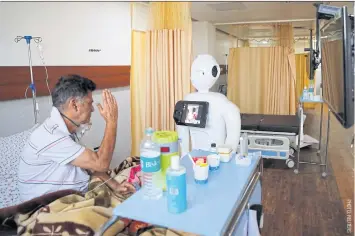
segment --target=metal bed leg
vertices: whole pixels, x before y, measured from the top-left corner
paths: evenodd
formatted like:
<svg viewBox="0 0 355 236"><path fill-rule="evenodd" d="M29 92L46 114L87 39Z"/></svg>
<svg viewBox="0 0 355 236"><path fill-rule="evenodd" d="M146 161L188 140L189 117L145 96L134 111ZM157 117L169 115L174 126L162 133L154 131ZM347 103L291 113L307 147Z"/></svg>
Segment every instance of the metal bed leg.
<svg viewBox="0 0 355 236"><path fill-rule="evenodd" d="M294 171L295 174L298 174L299 173L299 169L300 159L299 161L300 153L300 134L298 134L298 138L297 153L297 167Z"/></svg>
<svg viewBox="0 0 355 236"><path fill-rule="evenodd" d="M300 146L301 138L300 140L301 134L301 130L303 115L302 109L303 111L302 106L300 103L299 108L299 113L300 121L299 126L300 126L298 135L297 150L297 167L298 168L294 169L294 173L297 174L299 173L299 165L300 159L299 161L300 151Z"/></svg>
<svg viewBox="0 0 355 236"><path fill-rule="evenodd" d="M320 155L321 149L322 138L322 134L323 118L323 103L321 103L321 116L320 125L320 129L319 133L320 131L319 138L319 144L317 154L318 156L322 156Z"/></svg>
<svg viewBox="0 0 355 236"><path fill-rule="evenodd" d="M119 219L119 216L113 215L100 229L96 232L94 236L103 236L104 234L107 230L109 228Z"/></svg>
<svg viewBox="0 0 355 236"><path fill-rule="evenodd" d="M330 109L328 109L328 119L327 130L326 143L325 158L324 162L325 166L325 169L323 173L322 172L322 177L326 177L327 176L328 166L328 149L329 139L330 123Z"/></svg>

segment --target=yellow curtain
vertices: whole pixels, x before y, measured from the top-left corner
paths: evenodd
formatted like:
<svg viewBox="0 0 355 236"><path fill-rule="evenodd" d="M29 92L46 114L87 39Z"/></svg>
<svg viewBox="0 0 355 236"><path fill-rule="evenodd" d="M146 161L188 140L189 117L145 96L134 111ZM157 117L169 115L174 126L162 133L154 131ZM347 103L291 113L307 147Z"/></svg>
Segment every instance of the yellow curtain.
<svg viewBox="0 0 355 236"><path fill-rule="evenodd" d="M280 97L274 99L282 99L281 103L281 107L271 110L272 113L279 114L285 114L286 108L288 106L288 114L296 114L297 100L295 91L296 87L296 64L295 59L294 38L293 27L291 23L283 23L281 24L273 24L274 36L276 36L276 45L282 48L277 55L281 57L280 58L280 63L284 63L283 67L278 72L281 74L273 74L270 76L280 79L282 88L279 93ZM272 60L271 63L277 62L277 56L276 56L275 60ZM277 67L279 65L277 64L272 65ZM278 78L279 75L282 78ZM283 91L287 89L289 91ZM285 97L286 99L281 98Z"/></svg>
<svg viewBox="0 0 355 236"><path fill-rule="evenodd" d="M303 90L306 85L307 89L309 86L309 78L308 71L309 65L307 59L308 55L305 53L300 53L302 54L297 54L295 55L296 65L296 95L298 99L302 96ZM308 108L312 109L315 108L316 103L304 103L304 108Z"/></svg>
<svg viewBox="0 0 355 236"><path fill-rule="evenodd" d="M269 62L269 74L267 82L267 96L265 97L266 103L265 109L267 114L290 115L294 115L296 111L295 94L295 84L294 75L291 68L290 57L293 57L290 54L289 48L280 46L268 48L270 53Z"/></svg>
<svg viewBox="0 0 355 236"><path fill-rule="evenodd" d="M294 100L290 92L293 85L292 77L288 59L288 49L283 47L253 47L251 48L243 47L241 48L231 48L229 52L228 68L229 66L228 80L227 97L238 106L243 113L266 114L295 114Z"/></svg>
<svg viewBox="0 0 355 236"><path fill-rule="evenodd" d="M164 29L164 30L147 31L147 48L148 53L147 57L146 96L145 100L146 106L150 108L146 113L146 125L158 130L175 130L175 124L173 117L174 106L178 100L182 100L185 95L190 92L190 78L186 76L189 72L189 65L188 67L189 58L184 49L185 41L185 32L179 29L171 30Z"/></svg>
<svg viewBox="0 0 355 236"><path fill-rule="evenodd" d="M143 137L145 127L151 127L158 130L175 130L173 118L173 111L176 101L182 99L186 94L191 92L192 88L190 80L192 34L191 11L191 3L187 2L151 2L149 5L149 12L147 20L149 27L145 32L132 32L131 93L131 103L132 155L139 155L139 143Z"/></svg>
<svg viewBox="0 0 355 236"><path fill-rule="evenodd" d="M237 105L242 113L251 113L258 114L267 112L265 105L265 97L267 97L266 84L269 74L269 67L268 65L270 57L270 50L267 48L239 47L241 48L230 48L228 60L228 78L227 95L228 99Z"/></svg>
<svg viewBox="0 0 355 236"><path fill-rule="evenodd" d="M141 53L146 51L146 33L141 31L134 31L133 29L131 37L132 44L131 49L131 75L130 84L131 106L131 146L131 155L139 155L139 148L140 142L143 136L146 122L145 121L146 117L145 104L141 101L145 101L146 81L146 57Z"/></svg>
<svg viewBox="0 0 355 236"><path fill-rule="evenodd" d="M150 30L173 29L179 29L183 30L186 37L184 47L188 56L190 57L190 61L186 62L188 67L188 75L185 76L190 77L191 64L193 60L192 49L192 31L191 8L191 2L150 2L150 16L149 20ZM195 91L195 89L189 81L190 87L190 92Z"/></svg>
<svg viewBox="0 0 355 236"><path fill-rule="evenodd" d="M227 96L232 101L240 108L242 112L249 113L280 114L295 114L296 110L296 96L295 92L296 76L296 70L294 53L293 34L292 25L286 24L284 25L274 25L272 28L277 42L274 47L252 47L236 48L230 49L228 64L229 71L228 76L228 89ZM236 29L242 32L248 32L247 26L241 26Z"/></svg>
<svg viewBox="0 0 355 236"><path fill-rule="evenodd" d="M168 29L180 29L186 31L186 32L192 30L191 11L191 2L150 2L150 17L149 21L151 30Z"/></svg>

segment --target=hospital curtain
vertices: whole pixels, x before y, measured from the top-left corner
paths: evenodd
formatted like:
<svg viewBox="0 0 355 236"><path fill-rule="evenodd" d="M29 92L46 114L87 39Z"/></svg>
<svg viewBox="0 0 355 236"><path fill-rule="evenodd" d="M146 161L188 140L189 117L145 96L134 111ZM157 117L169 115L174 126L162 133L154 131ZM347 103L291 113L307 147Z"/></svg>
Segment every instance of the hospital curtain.
<svg viewBox="0 0 355 236"><path fill-rule="evenodd" d="M192 59L192 31L191 8L191 2L152 2L150 5L150 29L147 33L147 93L146 101L150 103L152 113L147 118L147 126L151 126L158 130L175 130L175 124L173 118L173 111L175 104L178 100L182 100L185 95L191 92L193 88L190 81L190 71Z"/></svg>
<svg viewBox="0 0 355 236"><path fill-rule="evenodd" d="M265 110L266 114L290 115L294 115L296 110L295 97L295 83L294 76L291 69L289 49L285 47L275 47L267 48L270 54L268 67L269 71L267 78L267 86L265 100Z"/></svg>
<svg viewBox="0 0 355 236"><path fill-rule="evenodd" d="M172 30L163 29L163 30L147 31L147 49L148 53L147 58L147 66L146 95L145 102L151 111L146 113L146 125L158 130L175 130L175 125L173 117L174 106L178 100L182 100L185 95L190 92L190 88L189 69L188 63L190 60L184 48L185 40L186 39L184 31L178 29Z"/></svg>
<svg viewBox="0 0 355 236"><path fill-rule="evenodd" d="M186 76L190 79L190 70L193 59L192 50L192 31L191 8L191 2L150 2L150 13L149 24L151 30L172 29L180 29L184 31L185 42L182 46L186 52L187 55L190 59L186 61L186 65L185 65L188 69ZM188 83L190 87L190 92L195 91L189 79Z"/></svg>
<svg viewBox="0 0 355 236"><path fill-rule="evenodd" d="M269 48L239 47L241 48L232 48L229 50L228 65L228 80L227 95L228 99L237 105L242 113L267 113L265 100L268 96L266 88L267 88L266 84L270 72L270 68L268 65L270 61L270 52Z"/></svg>
<svg viewBox="0 0 355 236"><path fill-rule="evenodd" d="M130 92L131 96L131 140L131 154L135 156L139 154L139 146L144 134L146 113L150 111L145 109L146 107L144 103L146 95L146 59L145 55L146 49L146 33L141 31L137 31L133 30L132 33L131 68Z"/></svg>
<svg viewBox="0 0 355 236"><path fill-rule="evenodd" d="M267 98L267 108L269 113L282 115L295 114L297 105L296 100L296 95L295 91L296 87L296 66L295 61L294 38L293 29L292 24L288 23L282 24L273 24L274 36L276 36L276 47L271 47L272 53L270 64L271 72L269 77L270 83L268 83L268 89L271 99Z"/></svg>
<svg viewBox="0 0 355 236"><path fill-rule="evenodd" d="M228 64L229 71L228 78L228 88L227 97L241 109L241 112L248 113L280 114L295 114L296 110L295 82L296 72L294 55L293 36L292 27L277 25L273 29L276 40L275 46L271 47L252 47L234 48L230 49ZM238 29L246 31L245 26Z"/></svg>
<svg viewBox="0 0 355 236"><path fill-rule="evenodd" d="M295 55L296 67L296 97L299 98L302 96L303 90L305 86L309 87L309 81L308 68L309 66L306 53L300 53L302 54L297 54ZM315 108L315 104L313 103L304 103L304 108L311 108L311 109Z"/></svg>
<svg viewBox="0 0 355 236"><path fill-rule="evenodd" d="M139 155L139 145L144 135L144 129L147 127L152 127L157 130L175 130L175 124L173 120L173 110L176 102L192 91L192 86L190 80L192 34L191 13L191 3L187 2L150 2L146 21L148 26L144 32L132 32L131 93L131 110L132 148L131 155Z"/></svg>

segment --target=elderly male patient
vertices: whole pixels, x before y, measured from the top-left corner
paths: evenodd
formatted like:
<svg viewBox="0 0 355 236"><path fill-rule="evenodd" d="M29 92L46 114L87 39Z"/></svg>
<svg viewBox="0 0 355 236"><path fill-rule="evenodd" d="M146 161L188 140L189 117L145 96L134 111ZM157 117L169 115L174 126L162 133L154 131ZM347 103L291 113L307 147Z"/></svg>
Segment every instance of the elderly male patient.
<svg viewBox="0 0 355 236"><path fill-rule="evenodd" d="M77 134L81 128L90 122L91 114L94 110L92 92L97 88L94 82L78 75L62 76L52 92L53 107L50 116L40 125L33 131L22 154L19 167L19 188L22 201L26 201L45 194L65 189L71 189L83 192L87 191L91 175L97 176L104 181L108 180L107 184L110 188L119 193L124 194L134 191L134 187L127 183L120 184L116 181L112 179L106 174L113 156L113 152L115 147L118 115L118 108L116 100L112 94L107 90L102 91L102 97L103 103L97 105L98 109L106 124L104 136L98 151L95 152L79 144Z"/></svg>

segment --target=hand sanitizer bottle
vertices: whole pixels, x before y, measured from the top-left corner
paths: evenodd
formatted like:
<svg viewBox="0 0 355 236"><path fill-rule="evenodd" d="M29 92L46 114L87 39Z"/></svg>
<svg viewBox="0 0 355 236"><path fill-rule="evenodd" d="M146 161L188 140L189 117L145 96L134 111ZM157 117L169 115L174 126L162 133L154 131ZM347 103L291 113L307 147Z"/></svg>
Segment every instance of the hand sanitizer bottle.
<svg viewBox="0 0 355 236"><path fill-rule="evenodd" d="M184 212L187 208L187 201L186 178L186 168L180 165L180 157L176 155L171 157L171 166L167 170L166 174L167 186L167 195L168 211L171 213L180 213Z"/></svg>
<svg viewBox="0 0 355 236"><path fill-rule="evenodd" d="M305 85L302 96L303 98L303 100L308 100L308 90L306 86Z"/></svg>

